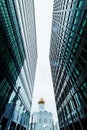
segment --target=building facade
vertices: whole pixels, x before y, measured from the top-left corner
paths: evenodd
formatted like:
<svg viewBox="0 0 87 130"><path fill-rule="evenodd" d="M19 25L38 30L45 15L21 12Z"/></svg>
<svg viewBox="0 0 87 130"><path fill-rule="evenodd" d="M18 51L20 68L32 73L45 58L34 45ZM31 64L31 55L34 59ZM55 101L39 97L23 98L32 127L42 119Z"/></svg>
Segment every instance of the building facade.
<svg viewBox="0 0 87 130"><path fill-rule="evenodd" d="M54 130L59 130L59 123L57 122L55 122L54 126Z"/></svg>
<svg viewBox="0 0 87 130"><path fill-rule="evenodd" d="M53 116L51 112L49 112L44 109L45 102L43 98L41 98L38 102L38 112L34 112L32 115L31 120L30 129L28 130L53 130Z"/></svg>
<svg viewBox="0 0 87 130"><path fill-rule="evenodd" d="M50 62L52 77L54 91L56 104L57 111L59 122L60 129L63 130L67 129L68 130L75 130L79 129L80 130L84 130L86 129L87 117L87 1L83 0L54 0L53 11L52 28L51 37L50 50L50 54L49 59L50 57Z"/></svg>
<svg viewBox="0 0 87 130"><path fill-rule="evenodd" d="M6 113L10 112L7 110L12 108L10 106L14 106L14 110L12 114L16 112L17 113L19 113L20 107L22 105L21 109L20 114L22 117L27 115L28 117L28 124L29 122L29 118L32 102L32 96L34 83L35 75L37 60L37 53L36 34L35 20L34 7L34 1L32 0L15 0L1 0L0 3L0 115L1 125L3 124L4 118L8 121L9 117ZM11 105L11 102L17 94L17 92L20 85L20 90L18 94L18 96L14 102L13 105ZM12 116L11 120L14 120Z"/></svg>

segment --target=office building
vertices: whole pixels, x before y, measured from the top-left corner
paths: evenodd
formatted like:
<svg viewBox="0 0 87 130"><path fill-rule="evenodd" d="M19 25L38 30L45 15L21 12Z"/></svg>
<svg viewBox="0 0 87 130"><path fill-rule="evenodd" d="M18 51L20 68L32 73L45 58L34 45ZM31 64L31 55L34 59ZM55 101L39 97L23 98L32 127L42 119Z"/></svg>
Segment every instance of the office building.
<svg viewBox="0 0 87 130"><path fill-rule="evenodd" d="M15 109L19 110L19 107L22 106L21 115L24 113L28 113L28 117L30 114L30 113L32 102L32 96L34 83L36 67L37 59L37 54L36 35L35 21L34 6L34 1L32 0L6 0L1 0L0 3L0 115L1 125L3 124L4 116L7 117L9 116L5 116L5 110L7 111L9 105L13 99L17 92L20 85L20 90L17 97L15 102L13 106L14 106L14 110L13 114L15 111ZM29 121L29 116L28 119Z"/></svg>
<svg viewBox="0 0 87 130"><path fill-rule="evenodd" d="M56 104L57 111L59 122L60 130L86 130L87 116L87 1L83 0L54 0L53 11L52 28L51 33L50 54L49 59L50 57L50 62L52 77L54 91Z"/></svg>

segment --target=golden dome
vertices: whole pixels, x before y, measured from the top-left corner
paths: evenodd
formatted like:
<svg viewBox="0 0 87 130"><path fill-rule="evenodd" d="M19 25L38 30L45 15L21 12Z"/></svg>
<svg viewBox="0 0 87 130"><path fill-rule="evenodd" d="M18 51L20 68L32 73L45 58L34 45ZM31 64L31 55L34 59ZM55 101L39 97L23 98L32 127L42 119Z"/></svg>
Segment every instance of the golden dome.
<svg viewBox="0 0 87 130"><path fill-rule="evenodd" d="M45 102L43 98L41 96L41 98L38 102L38 104L44 104Z"/></svg>

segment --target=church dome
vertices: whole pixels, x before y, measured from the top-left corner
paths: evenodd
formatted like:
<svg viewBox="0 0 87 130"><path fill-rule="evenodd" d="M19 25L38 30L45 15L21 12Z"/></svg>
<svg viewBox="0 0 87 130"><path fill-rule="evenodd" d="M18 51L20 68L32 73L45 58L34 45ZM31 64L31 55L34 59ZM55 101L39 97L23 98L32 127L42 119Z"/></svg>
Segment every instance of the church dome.
<svg viewBox="0 0 87 130"><path fill-rule="evenodd" d="M41 98L38 102L38 104L45 104L45 102L43 98L41 96Z"/></svg>

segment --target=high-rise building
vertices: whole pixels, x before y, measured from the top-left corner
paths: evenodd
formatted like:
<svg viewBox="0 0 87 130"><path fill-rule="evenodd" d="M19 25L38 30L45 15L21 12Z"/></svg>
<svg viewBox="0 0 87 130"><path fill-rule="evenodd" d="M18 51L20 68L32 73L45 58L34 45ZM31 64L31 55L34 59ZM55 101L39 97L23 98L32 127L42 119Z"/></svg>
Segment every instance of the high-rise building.
<svg viewBox="0 0 87 130"><path fill-rule="evenodd" d="M30 113L32 101L32 96L34 83L36 67L37 59L37 51L36 38L36 34L34 5L34 0L1 0L0 3L0 119L3 120L3 113L5 112L7 104L11 103L14 98L13 94L14 95L16 95L17 92L20 85L20 89L17 100L15 103L14 109L19 109L22 103L23 109L22 107L23 113ZM23 115L22 112L21 110L21 115Z"/></svg>
<svg viewBox="0 0 87 130"><path fill-rule="evenodd" d="M54 0L53 10L52 29L51 35L50 54L50 62L52 77L54 91L56 104L57 111L59 122L60 130L84 130L86 129L87 117L87 1L85 0Z"/></svg>

